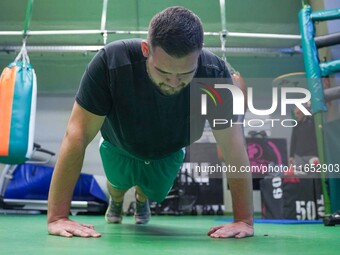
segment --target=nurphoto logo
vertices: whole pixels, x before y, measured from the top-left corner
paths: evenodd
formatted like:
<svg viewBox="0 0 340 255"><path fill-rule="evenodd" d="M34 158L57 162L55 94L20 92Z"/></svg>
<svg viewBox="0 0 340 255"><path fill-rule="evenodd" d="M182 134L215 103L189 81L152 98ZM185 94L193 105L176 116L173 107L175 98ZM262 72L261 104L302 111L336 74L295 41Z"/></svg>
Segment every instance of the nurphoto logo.
<svg viewBox="0 0 340 255"><path fill-rule="evenodd" d="M268 109L256 109L254 105L253 87L247 87L247 96L246 99L241 89L235 85L227 84L214 84L213 86L207 83L203 83L204 87L200 90L204 92L201 96L201 115L208 115L209 113L207 98L210 97L216 107L222 107L222 101L220 93L222 93L221 89L226 90L231 93L233 101L232 108L233 106L233 115L245 115L245 110L244 106L247 99L247 103L249 112L256 116L267 116L274 113L278 108L280 103L281 116L287 116L287 105L293 105L300 109L304 114L309 116L313 114L303 105L310 101L311 97L311 93L308 89L296 87L280 87L280 93L281 97L279 99L279 88L275 87L272 87L272 106ZM265 122L269 122L273 128L276 123L280 123L284 127L293 127L297 125L297 121L294 119L282 119L284 120L276 119L252 119L241 122L225 119L213 119L213 126L215 126L230 123L230 125L241 125L253 127L259 127L263 126ZM216 89L220 89L218 93Z"/></svg>

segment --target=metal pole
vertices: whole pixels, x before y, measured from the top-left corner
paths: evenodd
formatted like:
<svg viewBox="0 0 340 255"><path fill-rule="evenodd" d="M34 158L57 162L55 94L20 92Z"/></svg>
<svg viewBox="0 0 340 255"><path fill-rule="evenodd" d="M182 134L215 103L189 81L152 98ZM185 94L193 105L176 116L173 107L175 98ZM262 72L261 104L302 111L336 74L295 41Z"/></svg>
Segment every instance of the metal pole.
<svg viewBox="0 0 340 255"><path fill-rule="evenodd" d="M221 46L222 56L222 60L225 62L227 62L226 53L226 41L228 33L227 31L226 22L225 5L225 0L220 0L220 5L221 21L222 31L220 36Z"/></svg>
<svg viewBox="0 0 340 255"><path fill-rule="evenodd" d="M301 35L283 34L277 34L255 33L250 33L232 32L228 31L228 37L251 38L261 38L276 39L280 39L301 40ZM98 34L102 34L103 30L36 30L38 31L27 31L28 36L35 35L33 36L42 35L79 35ZM142 35L147 35L147 31L120 30L104 30L109 34L121 34ZM11 36L22 35L24 31L0 31L0 36ZM220 36L222 32L204 32L204 36Z"/></svg>
<svg viewBox="0 0 340 255"><path fill-rule="evenodd" d="M106 44L107 40L107 31L104 29L106 29L107 13L108 0L103 0L103 7L102 12L101 23L100 30L104 32L102 33L103 37L103 41L104 45Z"/></svg>

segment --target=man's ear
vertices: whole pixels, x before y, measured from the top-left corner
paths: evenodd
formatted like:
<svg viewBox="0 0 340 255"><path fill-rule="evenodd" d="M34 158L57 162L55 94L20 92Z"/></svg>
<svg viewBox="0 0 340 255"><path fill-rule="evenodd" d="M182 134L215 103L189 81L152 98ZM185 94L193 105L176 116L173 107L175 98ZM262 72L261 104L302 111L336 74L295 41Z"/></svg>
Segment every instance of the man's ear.
<svg viewBox="0 0 340 255"><path fill-rule="evenodd" d="M149 46L147 42L148 41L143 40L141 44L141 48L143 56L147 58L148 57L150 52L149 51Z"/></svg>

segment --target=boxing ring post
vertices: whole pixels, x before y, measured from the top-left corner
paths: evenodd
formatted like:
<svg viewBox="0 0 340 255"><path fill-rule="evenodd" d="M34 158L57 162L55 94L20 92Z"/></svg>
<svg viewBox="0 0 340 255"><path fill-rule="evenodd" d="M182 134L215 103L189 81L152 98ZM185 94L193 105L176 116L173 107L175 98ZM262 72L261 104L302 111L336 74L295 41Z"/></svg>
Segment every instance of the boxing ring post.
<svg viewBox="0 0 340 255"><path fill-rule="evenodd" d="M323 128L324 122L322 113L327 111L327 107L325 101L324 91L322 81L322 77L327 76L330 74L340 71L340 60L336 60L320 64L318 56L318 49L316 42L318 43L319 48L340 43L340 35L332 35L315 38L315 31L314 22L319 21L324 21L336 19L340 19L340 9L335 9L313 12L309 5L304 5L302 9L299 13L299 20L301 35L301 39L303 51L303 56L306 73L307 85L311 93L311 104L314 117L319 158L321 164L325 164L326 160ZM324 197L325 211L326 215L331 213L330 200L325 180L326 180L325 173L321 173L321 177L322 189Z"/></svg>

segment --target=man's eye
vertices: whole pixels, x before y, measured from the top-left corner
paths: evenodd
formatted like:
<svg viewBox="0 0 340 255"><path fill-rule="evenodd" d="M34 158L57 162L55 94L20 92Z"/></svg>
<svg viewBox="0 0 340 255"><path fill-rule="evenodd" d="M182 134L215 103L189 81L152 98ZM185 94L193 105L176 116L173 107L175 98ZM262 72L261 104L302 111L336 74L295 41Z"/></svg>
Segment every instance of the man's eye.
<svg viewBox="0 0 340 255"><path fill-rule="evenodd" d="M188 74L183 74L179 76L179 77L184 79L191 76L193 74L190 73Z"/></svg>
<svg viewBox="0 0 340 255"><path fill-rule="evenodd" d="M164 75L164 76L167 75L167 74L158 70L157 70L159 74Z"/></svg>

